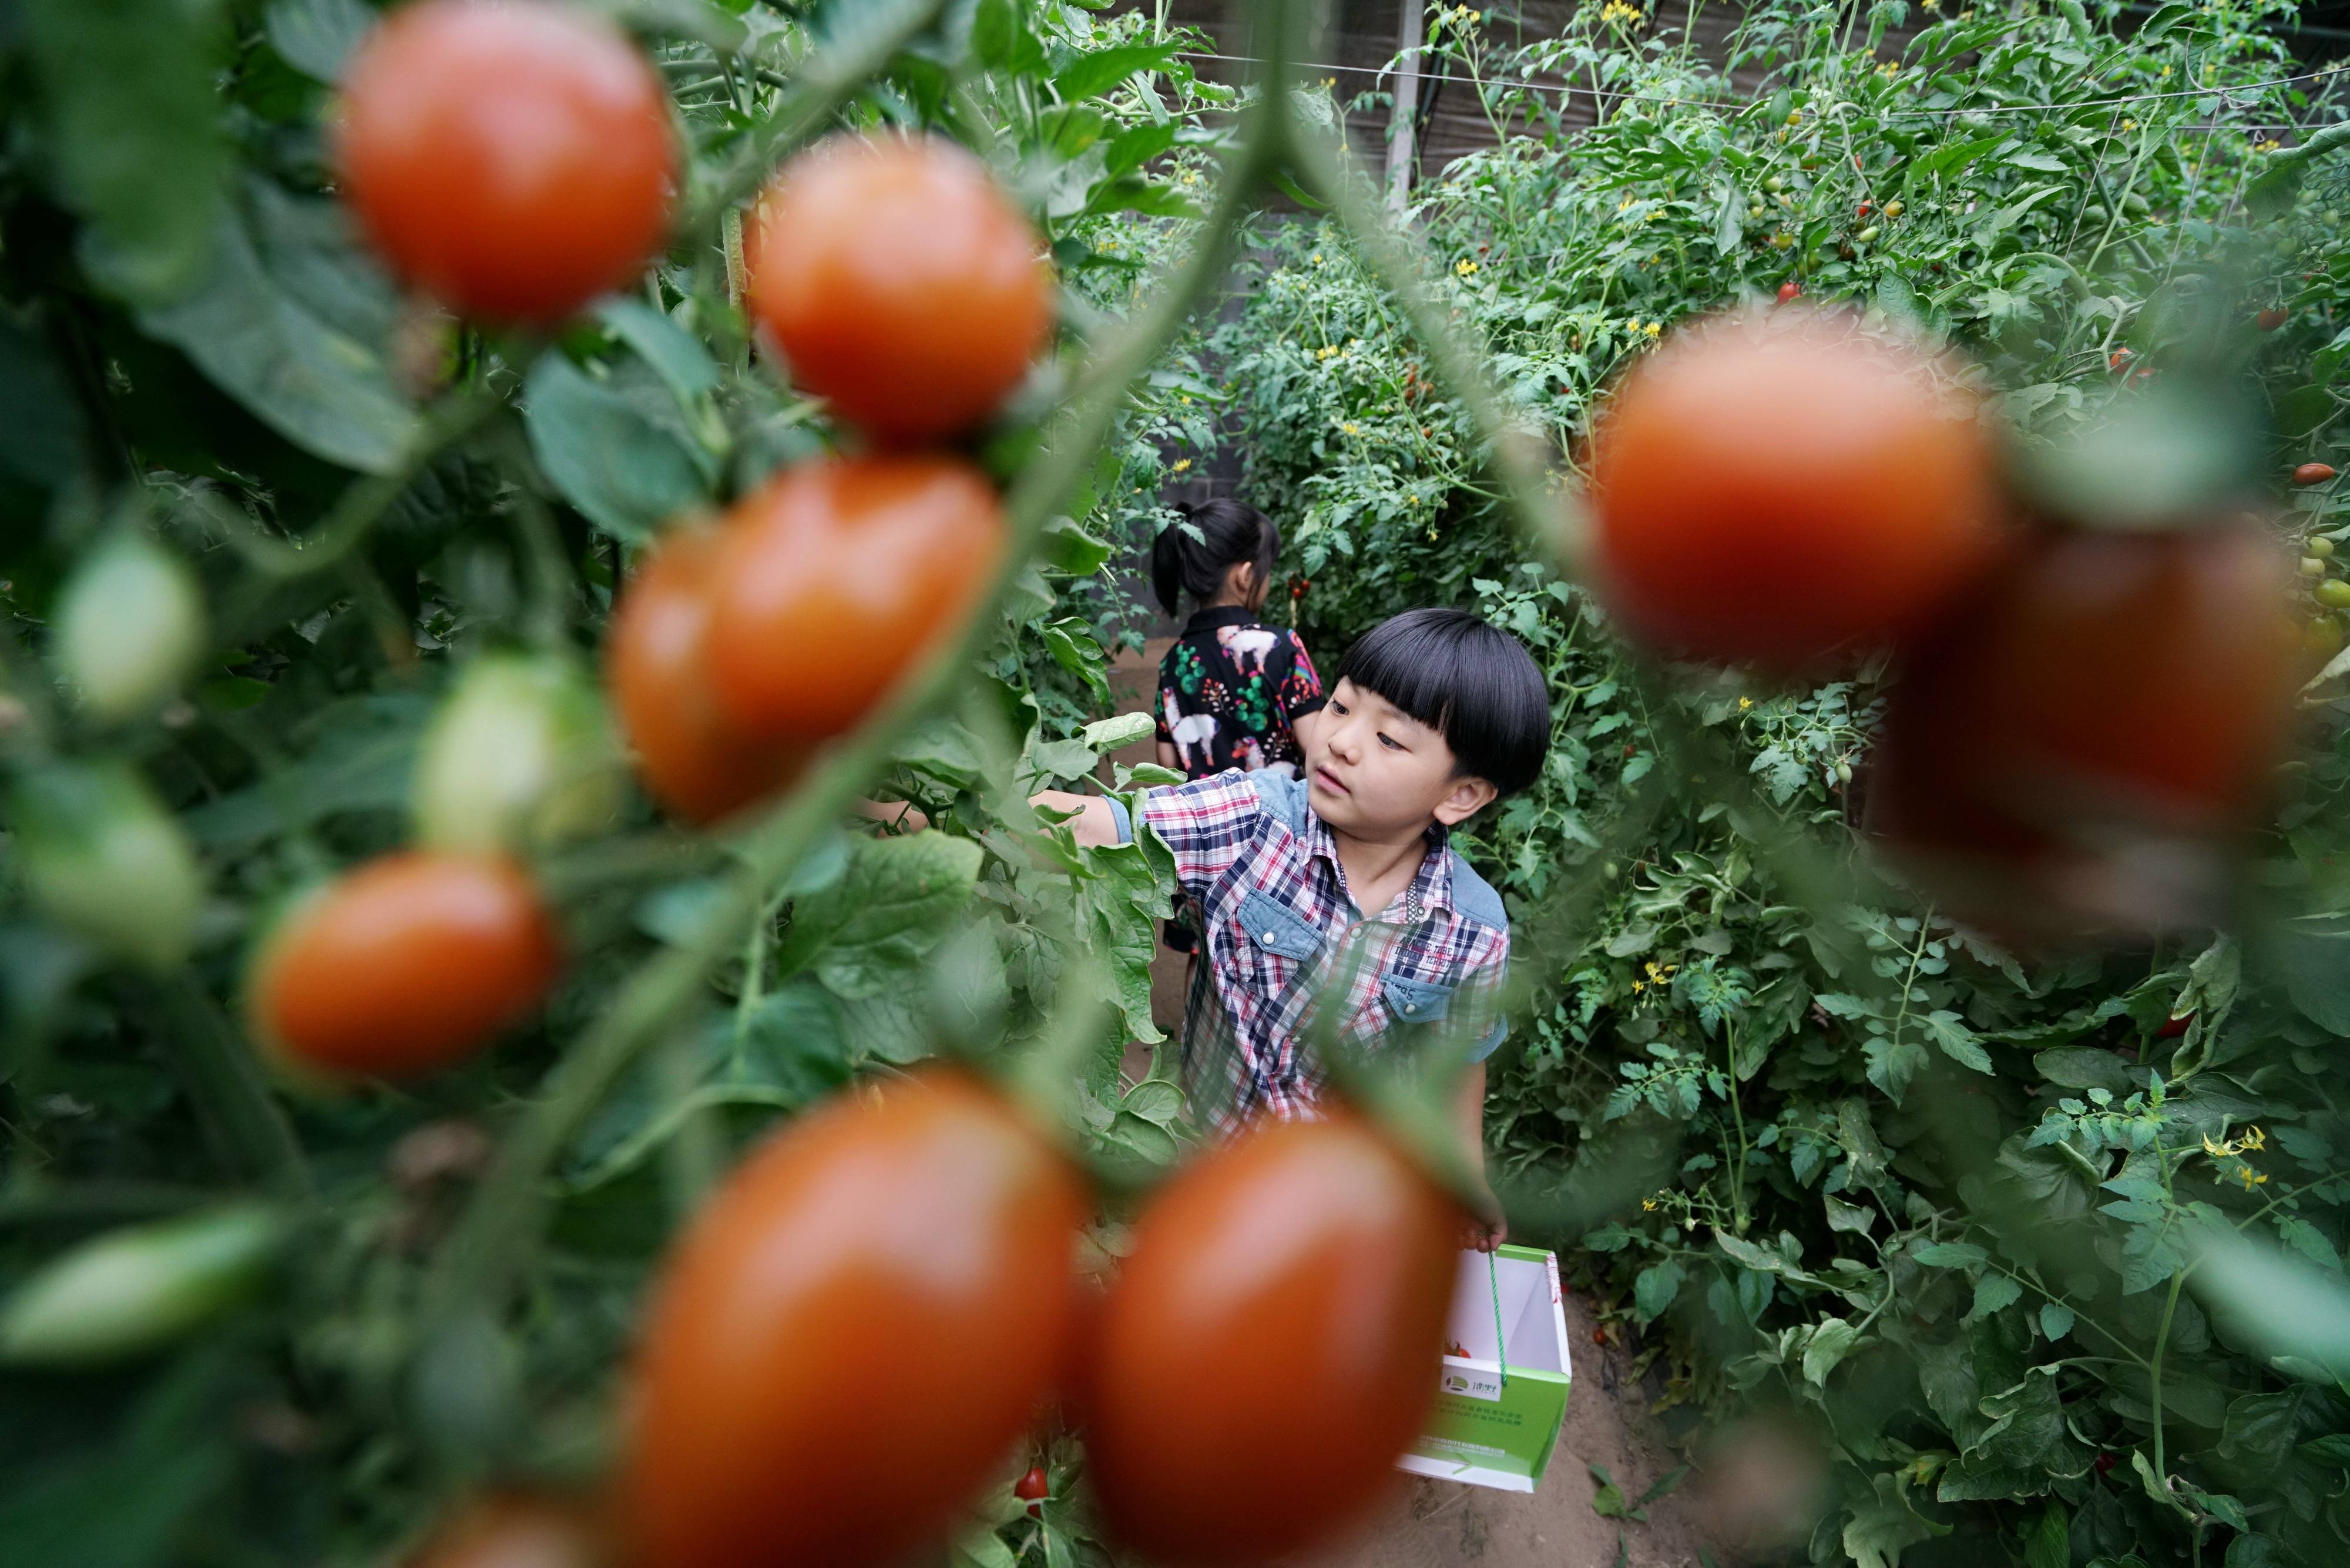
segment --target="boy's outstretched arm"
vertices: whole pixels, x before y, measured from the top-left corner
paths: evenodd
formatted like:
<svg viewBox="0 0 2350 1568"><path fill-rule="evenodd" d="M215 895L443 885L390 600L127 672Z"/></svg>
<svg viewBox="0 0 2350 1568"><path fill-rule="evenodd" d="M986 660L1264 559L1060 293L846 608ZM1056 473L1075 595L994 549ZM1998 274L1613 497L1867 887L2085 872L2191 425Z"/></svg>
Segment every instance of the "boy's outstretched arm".
<svg viewBox="0 0 2350 1568"><path fill-rule="evenodd" d="M1031 807L1050 809L1062 814L1074 812L1078 814L1066 824L1081 847L1107 847L1120 842L1116 818L1107 801L1102 797L1061 791L1045 791L1030 797Z"/></svg>

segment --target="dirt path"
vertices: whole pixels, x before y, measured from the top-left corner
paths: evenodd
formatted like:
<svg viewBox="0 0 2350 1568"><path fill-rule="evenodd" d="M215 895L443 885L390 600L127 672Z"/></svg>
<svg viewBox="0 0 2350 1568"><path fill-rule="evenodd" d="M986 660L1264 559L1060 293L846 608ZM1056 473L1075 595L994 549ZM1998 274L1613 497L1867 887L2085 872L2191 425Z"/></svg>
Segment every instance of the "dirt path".
<svg viewBox="0 0 2350 1568"><path fill-rule="evenodd" d="M1546 1475L1532 1496L1412 1477L1355 1543L1302 1563L1303 1568L1700 1568L1700 1506L1687 1485L1648 1506L1646 1522L1603 1518L1590 1507L1598 1486L1587 1466L1604 1468L1627 1498L1637 1498L1679 1462L1656 1438L1643 1392L1629 1377L1620 1347L1593 1345L1594 1322L1581 1300L1570 1293L1565 1303L1575 1375L1565 1427ZM1162 947L1152 967L1153 1015L1171 1033L1179 1027L1184 999L1184 960ZM1141 658L1122 658L1111 676L1119 711L1147 711L1162 642L1154 642ZM1129 1074L1148 1069L1149 1054L1139 1048L1128 1056ZM1150 759L1148 741L1117 759L1130 763Z"/></svg>

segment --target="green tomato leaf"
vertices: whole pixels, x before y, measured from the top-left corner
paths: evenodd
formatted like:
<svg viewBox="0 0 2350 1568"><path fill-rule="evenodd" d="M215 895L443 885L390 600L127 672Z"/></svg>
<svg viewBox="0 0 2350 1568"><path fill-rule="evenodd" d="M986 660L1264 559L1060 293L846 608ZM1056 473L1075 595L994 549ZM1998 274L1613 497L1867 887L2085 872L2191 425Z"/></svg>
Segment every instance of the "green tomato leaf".
<svg viewBox="0 0 2350 1568"><path fill-rule="evenodd" d="M24 0L22 10L61 196L93 225L83 250L94 275L111 291L136 304L153 306L179 297L200 281L217 239L231 156L213 85L227 37L218 5L206 0Z"/></svg>
<svg viewBox="0 0 2350 1568"><path fill-rule="evenodd" d="M934 831L908 836L857 840L846 876L830 887L797 902L777 960L785 973L809 969L835 995L852 1000L869 998L903 982L943 937L951 921L970 903L984 853L977 843Z"/></svg>
<svg viewBox="0 0 2350 1568"><path fill-rule="evenodd" d="M265 35L272 47L293 67L323 83L338 82L351 54L375 24L377 14L359 0L273 0L264 18Z"/></svg>
<svg viewBox="0 0 2350 1568"><path fill-rule="evenodd" d="M293 197L272 185L254 181L218 224L211 270L196 290L173 303L141 310L139 322L149 334L179 347L210 379L286 439L321 458L361 472L381 472L396 465L416 435L417 416L391 382L380 346L394 308L388 285L355 251L342 213L330 203Z"/></svg>
<svg viewBox="0 0 2350 1568"><path fill-rule="evenodd" d="M593 376L552 348L541 356L525 384L525 420L533 453L562 497L598 527L634 544L649 543L660 524L681 512L708 504L716 476L714 460L696 439L675 399L655 371L634 356L615 361L603 377Z"/></svg>

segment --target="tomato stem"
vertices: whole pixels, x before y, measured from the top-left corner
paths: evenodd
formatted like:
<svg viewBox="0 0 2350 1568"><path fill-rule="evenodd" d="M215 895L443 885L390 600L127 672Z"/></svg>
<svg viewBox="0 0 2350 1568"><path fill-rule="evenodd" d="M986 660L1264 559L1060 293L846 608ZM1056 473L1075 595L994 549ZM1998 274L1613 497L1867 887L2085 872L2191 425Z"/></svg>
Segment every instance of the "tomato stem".
<svg viewBox="0 0 2350 1568"><path fill-rule="evenodd" d="M187 1067L186 1080L191 1095L228 1141L232 1161L290 1194L308 1198L315 1190L300 1146L287 1120L271 1097L259 1064L208 992L200 987L184 967L159 979L154 992L164 1020L174 1037L172 1057Z"/></svg>

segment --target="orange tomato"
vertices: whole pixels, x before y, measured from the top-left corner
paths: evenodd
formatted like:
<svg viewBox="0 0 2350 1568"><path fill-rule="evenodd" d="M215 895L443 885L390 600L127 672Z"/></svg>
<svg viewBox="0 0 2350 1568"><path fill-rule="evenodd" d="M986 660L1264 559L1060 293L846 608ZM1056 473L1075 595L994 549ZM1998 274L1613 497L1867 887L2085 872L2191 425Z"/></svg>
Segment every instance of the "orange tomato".
<svg viewBox="0 0 2350 1568"><path fill-rule="evenodd" d="M1053 282L1037 234L974 156L951 142L929 137L841 137L786 164L762 200L744 244L751 312L786 358L795 383L828 400L843 416L884 439L910 442L950 436L985 421L1022 379L1051 326Z"/></svg>
<svg viewBox="0 0 2350 1568"><path fill-rule="evenodd" d="M737 505L724 524L708 654L712 685L726 712L746 732L781 740L816 741L847 731L911 669L937 639L957 628L999 565L1005 528L994 492L976 468L949 456L908 454L821 461L786 470Z"/></svg>
<svg viewBox="0 0 2350 1568"><path fill-rule="evenodd" d="M1263 1122L1198 1158L1155 1197L1136 1223L1133 1249L1107 1300L1089 1398L1087 1451L1106 1523L1118 1540L1154 1563L1174 1565L1267 1563L1309 1547L1361 1515L1397 1475L1393 1463L1415 1438L1433 1400L1459 1241L1461 1213L1419 1171L1356 1116L1341 1111L1322 1121Z"/></svg>
<svg viewBox="0 0 2350 1568"><path fill-rule="evenodd" d="M817 1563L838 1568L899 1562L951 1527L959 1511L993 1478L1050 1387L1071 1314L1070 1268L1087 1197L1076 1170L997 1096L958 1071L930 1069L869 1095L851 1093L793 1124L752 1154L694 1220L655 1289L636 1371L637 1413L623 1478L636 1542L650 1568L784 1568Z"/></svg>
<svg viewBox="0 0 2350 1568"><path fill-rule="evenodd" d="M711 684L706 656L719 547L714 530L683 530L662 540L643 560L618 603L611 623L606 655L608 689L650 793L679 816L698 824L712 823L788 784L805 770L806 748L760 741L738 730L722 713Z"/></svg>
<svg viewBox="0 0 2350 1568"><path fill-rule="evenodd" d="M1900 672L1865 785L1870 825L1931 890L2001 929L2158 929L2209 914L2228 840L2249 828L2265 801L2289 737L2302 653L2291 614L2289 562L2259 525L2229 525L2189 532L2055 534L2033 539Z"/></svg>
<svg viewBox="0 0 2350 1568"><path fill-rule="evenodd" d="M613 1562L604 1529L591 1511L571 1501L529 1494L502 1493L484 1498L463 1510L410 1562L409 1568L605 1568Z"/></svg>
<svg viewBox="0 0 2350 1568"><path fill-rule="evenodd" d="M390 15L362 42L345 78L334 141L345 193L373 244L398 274L463 315L547 327L558 324L597 296L629 282L660 245L670 220L679 158L664 88L648 60L610 24L553 0L425 0Z"/></svg>
<svg viewBox="0 0 2350 1568"><path fill-rule="evenodd" d="M1628 635L1663 654L1786 671L1804 671L1855 647L1883 643L1912 629L1961 590L1995 555L1993 462L1974 396L1951 383L1950 368L1916 348L1865 336L1846 317L1792 306L1771 314L1722 317L1679 332L1633 369L1597 415L1590 445L1598 589Z"/></svg>
<svg viewBox="0 0 2350 1568"><path fill-rule="evenodd" d="M410 1078L452 1064L533 1010L560 969L556 937L526 873L503 857L407 851L384 857L352 870L290 910L261 947L249 986L248 1004L255 1035L297 1069L330 1077Z"/></svg>

